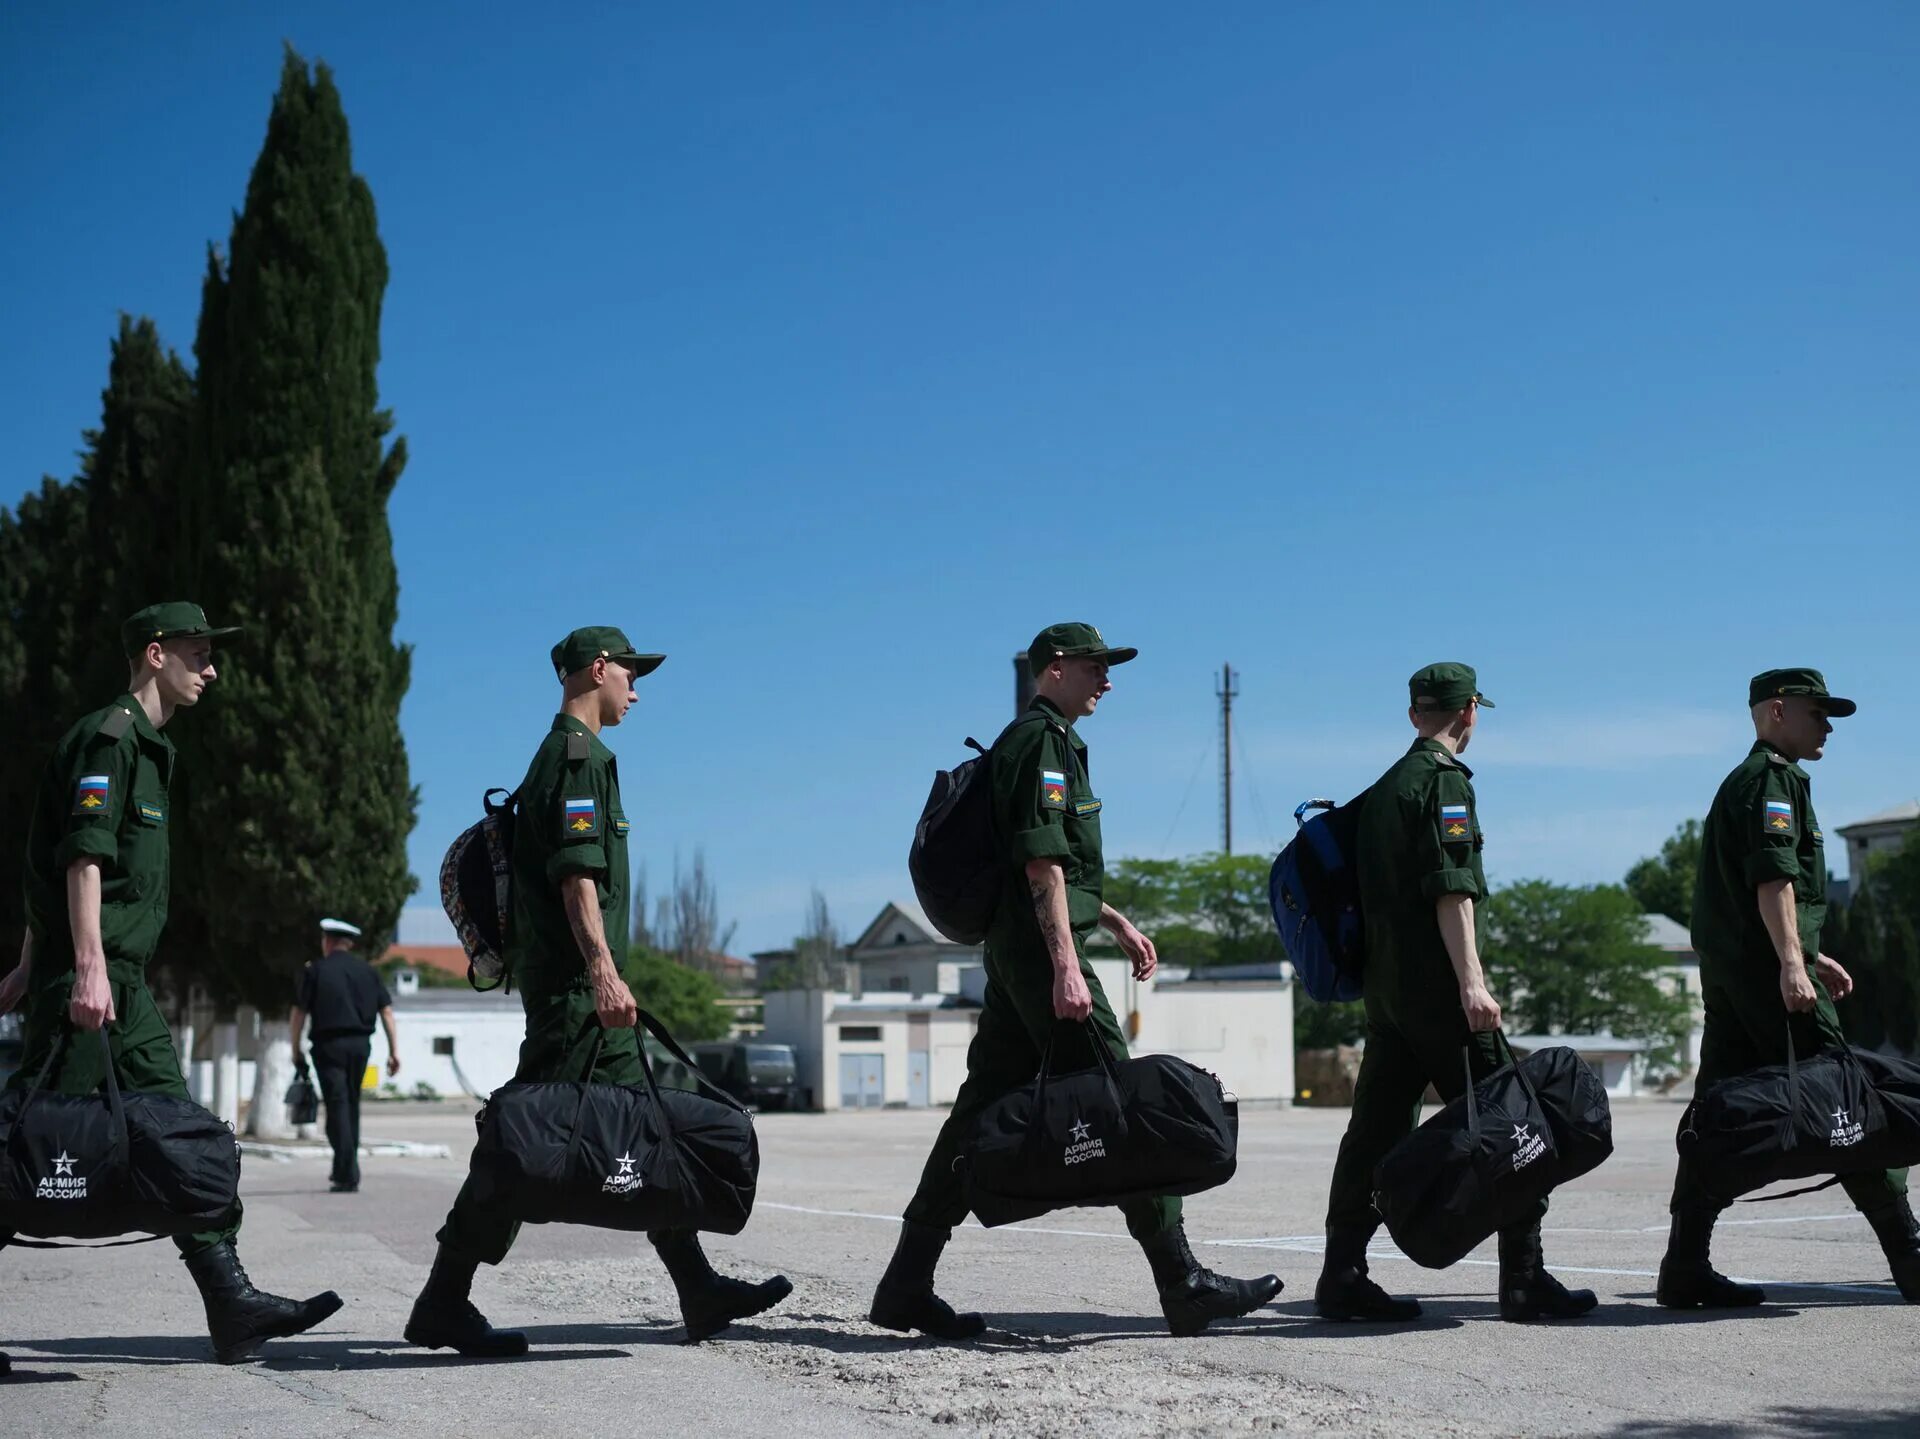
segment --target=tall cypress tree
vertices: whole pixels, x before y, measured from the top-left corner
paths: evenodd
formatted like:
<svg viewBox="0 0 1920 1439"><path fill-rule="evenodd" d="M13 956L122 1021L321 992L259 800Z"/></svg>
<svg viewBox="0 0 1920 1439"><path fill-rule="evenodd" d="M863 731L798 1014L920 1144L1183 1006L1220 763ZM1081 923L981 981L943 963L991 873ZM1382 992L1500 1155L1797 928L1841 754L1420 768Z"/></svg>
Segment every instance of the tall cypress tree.
<svg viewBox="0 0 1920 1439"><path fill-rule="evenodd" d="M180 886L204 929L205 963L237 993L266 1008L285 1005L321 913L350 914L377 947L391 934L412 884L404 848L417 808L398 722L411 653L392 641L398 589L385 506L405 462L404 442L384 443L393 421L377 404L378 330L388 270L369 188L352 170L348 125L329 69L309 66L289 48L266 132L225 257L210 256L196 349L199 366L191 490L178 515L183 582L217 621L246 627L228 652L219 686L180 729L186 840L179 848Z"/></svg>
<svg viewBox="0 0 1920 1439"><path fill-rule="evenodd" d="M0 747L0 813L17 818L0 829L0 874L18 876L24 858L25 820L40 773L58 737L81 713L105 703L125 686L128 671L117 640L120 620L167 588L168 555L153 537L170 533L191 406L193 383L177 356L165 348L151 319L122 316L111 349L100 427L86 432L79 476L70 484L48 479L10 515L0 514L0 608L8 622L0 641L0 712L8 715L9 743ZM23 903L17 883L0 886L0 968L16 950Z"/></svg>

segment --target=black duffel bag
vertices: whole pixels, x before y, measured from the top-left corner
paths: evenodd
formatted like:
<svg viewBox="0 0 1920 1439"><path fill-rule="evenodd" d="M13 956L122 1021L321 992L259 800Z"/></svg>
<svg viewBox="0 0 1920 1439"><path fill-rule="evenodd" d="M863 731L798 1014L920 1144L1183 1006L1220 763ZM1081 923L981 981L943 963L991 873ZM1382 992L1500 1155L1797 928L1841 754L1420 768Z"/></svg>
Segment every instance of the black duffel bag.
<svg viewBox="0 0 1920 1439"><path fill-rule="evenodd" d="M1683 1115L1675 1145L1712 1194L1726 1202L1770 1184L1822 1175L1836 1176L1826 1183L1766 1198L1786 1198L1826 1188L1844 1174L1920 1165L1920 1064L1853 1050L1846 1042L1800 1062L1789 1026L1787 1063L1752 1070L1720 1081L1695 1098Z"/></svg>
<svg viewBox="0 0 1920 1439"><path fill-rule="evenodd" d="M1610 1108L1603 1084L1571 1048L1554 1045L1516 1061L1503 1033L1498 1038L1508 1062L1475 1084L1463 1049L1469 1084L1464 1093L1395 1145L1374 1170L1374 1201L1396 1245L1409 1258L1428 1268L1447 1268L1502 1228L1531 1219L1541 1199L1552 1189L1597 1167L1612 1153Z"/></svg>
<svg viewBox="0 0 1920 1439"><path fill-rule="evenodd" d="M1007 1093L984 1109L963 1158L969 1208L986 1227L1030 1219L1059 1208L1111 1205L1141 1197L1196 1194L1226 1182L1236 1170L1238 1102L1226 1096L1216 1076L1174 1056L1156 1055L1115 1061L1091 1025L1081 1028L1096 1055L1097 1066L1068 1074L1053 1073L1055 1042L1051 1039L1033 1084Z"/></svg>
<svg viewBox="0 0 1920 1439"><path fill-rule="evenodd" d="M470 1169L481 1194L516 1220L533 1223L568 1223L631 1231L678 1227L735 1235L745 1227L755 1198L759 1157L751 1117L732 1097L708 1082L698 1067L654 1016L642 1010L637 1018L717 1099L694 1092L659 1088L643 1041L637 1045L645 1083L641 1086L575 1081L511 1082L494 1092L477 1116L478 1134ZM597 1031L587 1069L590 1075L606 1037Z"/></svg>
<svg viewBox="0 0 1920 1439"><path fill-rule="evenodd" d="M104 1094L64 1095L44 1088L65 1045L79 1038L70 1032L58 1038L30 1088L0 1093L0 1235L96 1239L138 1232L157 1238L215 1230L227 1220L236 1202L241 1154L233 1129L202 1106L176 1095L122 1091L105 1030L93 1036L105 1054ZM18 1237L10 1242L43 1248Z"/></svg>

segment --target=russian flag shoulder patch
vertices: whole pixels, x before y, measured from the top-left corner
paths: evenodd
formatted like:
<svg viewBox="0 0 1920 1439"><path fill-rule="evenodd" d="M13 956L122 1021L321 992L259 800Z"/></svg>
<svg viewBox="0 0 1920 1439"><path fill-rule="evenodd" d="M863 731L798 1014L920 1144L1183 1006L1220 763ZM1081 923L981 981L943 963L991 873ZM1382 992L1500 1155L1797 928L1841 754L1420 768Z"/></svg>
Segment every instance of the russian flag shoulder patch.
<svg viewBox="0 0 1920 1439"><path fill-rule="evenodd" d="M74 815L90 816L102 813L109 807L111 786L111 778L108 774L82 775L77 781L73 810Z"/></svg>
<svg viewBox="0 0 1920 1439"><path fill-rule="evenodd" d="M1764 832L1774 835L1790 834L1794 829L1794 815L1791 803L1781 799L1764 799L1762 806L1762 823Z"/></svg>
<svg viewBox="0 0 1920 1439"><path fill-rule="evenodd" d="M1041 773L1041 795L1043 808L1065 811L1067 805L1067 782L1063 772L1043 769Z"/></svg>
<svg viewBox="0 0 1920 1439"><path fill-rule="evenodd" d="M1443 838L1448 841L1465 840L1471 836L1471 824L1469 806L1464 803L1442 803L1440 807L1440 823Z"/></svg>
<svg viewBox="0 0 1920 1439"><path fill-rule="evenodd" d="M589 837L599 832L599 820L596 800L591 797L564 798L562 824L565 837L570 838Z"/></svg>

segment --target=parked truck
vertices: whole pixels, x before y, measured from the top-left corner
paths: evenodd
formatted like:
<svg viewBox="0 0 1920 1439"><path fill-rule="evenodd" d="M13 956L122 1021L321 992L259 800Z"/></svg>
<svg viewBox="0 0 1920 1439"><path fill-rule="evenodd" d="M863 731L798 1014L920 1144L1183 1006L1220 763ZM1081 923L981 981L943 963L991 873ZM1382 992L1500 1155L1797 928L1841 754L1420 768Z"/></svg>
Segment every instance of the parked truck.
<svg viewBox="0 0 1920 1439"><path fill-rule="evenodd" d="M793 1108L796 1102L797 1066L792 1046L749 1040L732 1040L694 1044L689 1050L708 1079L746 1105L767 1111Z"/></svg>

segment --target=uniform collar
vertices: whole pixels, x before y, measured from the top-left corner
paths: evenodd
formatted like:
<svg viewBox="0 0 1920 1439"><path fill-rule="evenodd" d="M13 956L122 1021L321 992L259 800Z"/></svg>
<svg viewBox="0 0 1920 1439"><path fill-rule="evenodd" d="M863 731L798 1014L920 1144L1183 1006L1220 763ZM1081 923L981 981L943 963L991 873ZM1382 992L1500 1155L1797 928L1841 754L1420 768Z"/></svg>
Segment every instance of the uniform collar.
<svg viewBox="0 0 1920 1439"><path fill-rule="evenodd" d="M589 740L596 758L611 760L613 756L611 751L598 736L593 733L583 722L568 714L562 712L555 715L550 732L586 735Z"/></svg>
<svg viewBox="0 0 1920 1439"><path fill-rule="evenodd" d="M1084 749L1085 743L1061 709L1044 696L1036 694L1030 702L1029 709L1039 711L1066 730L1072 742L1078 747Z"/></svg>
<svg viewBox="0 0 1920 1439"><path fill-rule="evenodd" d="M129 692L123 694L113 702L112 708L119 708L130 714L132 721L131 727L143 740L159 746L170 747L170 741L153 725L144 708Z"/></svg>
<svg viewBox="0 0 1920 1439"><path fill-rule="evenodd" d="M1432 753L1440 756L1444 763L1459 768L1470 780L1473 772L1457 755L1437 740L1426 738L1417 738L1410 748L1409 753Z"/></svg>
<svg viewBox="0 0 1920 1439"><path fill-rule="evenodd" d="M1782 765L1795 775L1803 779L1810 778L1798 762L1789 758L1780 750L1764 739L1757 739L1749 753L1751 755L1764 753Z"/></svg>

